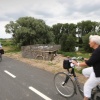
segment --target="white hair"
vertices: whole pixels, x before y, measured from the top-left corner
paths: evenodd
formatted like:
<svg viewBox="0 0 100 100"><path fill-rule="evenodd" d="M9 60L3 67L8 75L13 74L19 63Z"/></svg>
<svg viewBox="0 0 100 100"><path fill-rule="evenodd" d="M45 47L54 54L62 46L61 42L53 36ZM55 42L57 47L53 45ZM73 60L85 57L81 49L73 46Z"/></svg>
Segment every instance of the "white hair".
<svg viewBox="0 0 100 100"><path fill-rule="evenodd" d="M90 35L89 40L94 42L99 45L100 45L100 36L98 35Z"/></svg>

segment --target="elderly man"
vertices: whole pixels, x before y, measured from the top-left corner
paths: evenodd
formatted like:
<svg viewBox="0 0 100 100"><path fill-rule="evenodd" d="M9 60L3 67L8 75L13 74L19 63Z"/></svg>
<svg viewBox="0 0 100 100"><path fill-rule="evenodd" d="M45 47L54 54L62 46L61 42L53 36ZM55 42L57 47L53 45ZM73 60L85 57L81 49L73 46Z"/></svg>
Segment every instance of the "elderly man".
<svg viewBox="0 0 100 100"><path fill-rule="evenodd" d="M100 83L100 36L96 35L90 35L89 39L89 43L90 47L94 49L94 50L90 58L88 59L90 60L85 60L84 62L78 63L74 61L71 62L77 66L92 66L84 69L83 70L82 72L85 77L89 77L89 78L84 85L84 100L89 100L90 97L91 99L91 92L94 87L98 84Z"/></svg>

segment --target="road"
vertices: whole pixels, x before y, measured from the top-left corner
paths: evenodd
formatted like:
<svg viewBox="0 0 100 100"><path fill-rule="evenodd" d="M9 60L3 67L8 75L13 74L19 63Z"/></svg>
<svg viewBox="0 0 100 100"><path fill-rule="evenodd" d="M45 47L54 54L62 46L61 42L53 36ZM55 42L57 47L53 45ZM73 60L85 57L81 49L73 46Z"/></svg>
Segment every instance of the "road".
<svg viewBox="0 0 100 100"><path fill-rule="evenodd" d="M82 100L82 97L80 95L76 95L73 97L69 99L67 99L58 94L56 90L55 89L53 81L54 76L55 75L42 69L37 68L30 65L14 59L6 57L3 57L2 63L1 61L0 64L0 100Z"/></svg>

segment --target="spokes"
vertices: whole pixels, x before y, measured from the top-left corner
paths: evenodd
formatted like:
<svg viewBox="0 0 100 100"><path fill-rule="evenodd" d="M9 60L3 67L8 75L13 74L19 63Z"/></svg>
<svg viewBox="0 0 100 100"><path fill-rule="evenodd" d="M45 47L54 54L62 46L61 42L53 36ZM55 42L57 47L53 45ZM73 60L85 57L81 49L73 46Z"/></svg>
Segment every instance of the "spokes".
<svg viewBox="0 0 100 100"><path fill-rule="evenodd" d="M57 90L62 96L67 97L71 97L74 93L74 84L70 77L66 74L62 72L61 72L57 74L56 74L54 78L55 86Z"/></svg>

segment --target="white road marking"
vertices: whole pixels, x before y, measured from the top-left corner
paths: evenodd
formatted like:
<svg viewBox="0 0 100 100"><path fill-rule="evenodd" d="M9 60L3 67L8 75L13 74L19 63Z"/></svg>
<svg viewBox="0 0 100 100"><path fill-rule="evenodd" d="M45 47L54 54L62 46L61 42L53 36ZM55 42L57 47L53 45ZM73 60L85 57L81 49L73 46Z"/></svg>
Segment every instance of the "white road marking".
<svg viewBox="0 0 100 100"><path fill-rule="evenodd" d="M40 96L45 100L52 100L52 99L48 97L39 91L34 88L30 86L29 89L34 92Z"/></svg>
<svg viewBox="0 0 100 100"><path fill-rule="evenodd" d="M16 76L6 70L3 71L12 77L15 78L16 78Z"/></svg>

